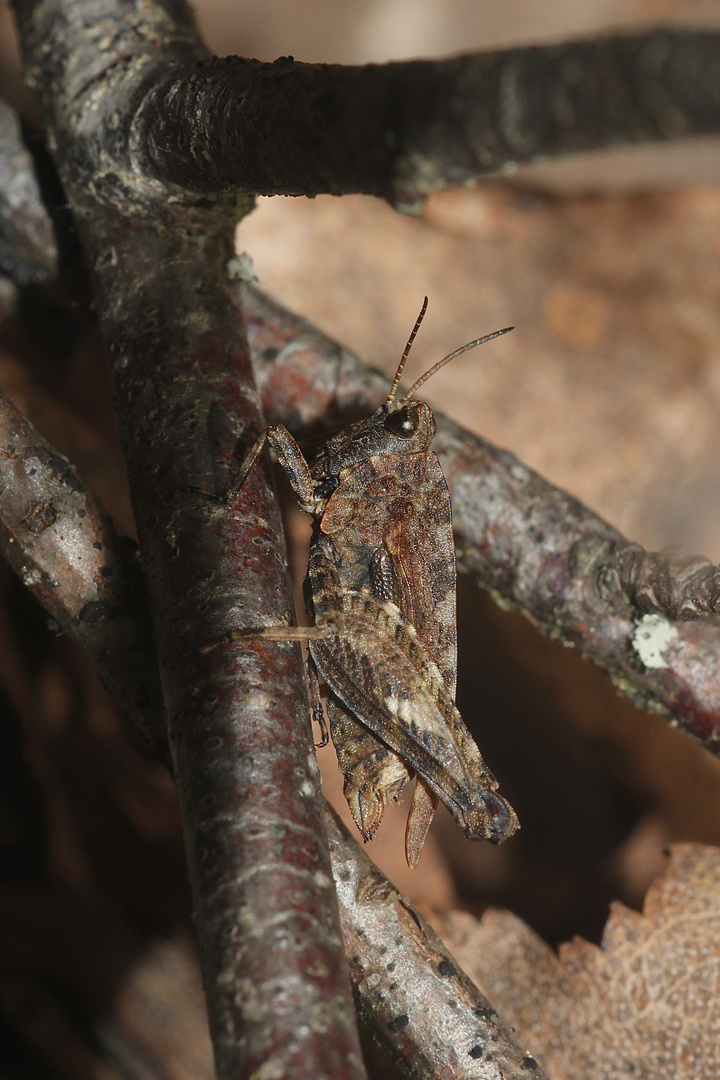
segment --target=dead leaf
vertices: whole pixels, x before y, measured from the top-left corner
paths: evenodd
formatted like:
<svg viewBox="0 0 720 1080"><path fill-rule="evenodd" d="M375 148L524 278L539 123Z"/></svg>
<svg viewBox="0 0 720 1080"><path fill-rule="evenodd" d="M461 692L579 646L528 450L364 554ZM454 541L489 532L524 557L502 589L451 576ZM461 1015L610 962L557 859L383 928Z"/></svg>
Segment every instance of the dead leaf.
<svg viewBox="0 0 720 1080"><path fill-rule="evenodd" d="M489 910L480 922L458 911L436 920L435 925L458 960L506 1020L516 1028L520 1042L529 1046L553 1080L574 1080L586 1076L598 1080L716 1080L720 1073L720 849L690 843L673 845L667 870L649 889L641 915L617 903L612 906L600 948L578 938L560 947L559 956L517 917L504 911Z"/></svg>

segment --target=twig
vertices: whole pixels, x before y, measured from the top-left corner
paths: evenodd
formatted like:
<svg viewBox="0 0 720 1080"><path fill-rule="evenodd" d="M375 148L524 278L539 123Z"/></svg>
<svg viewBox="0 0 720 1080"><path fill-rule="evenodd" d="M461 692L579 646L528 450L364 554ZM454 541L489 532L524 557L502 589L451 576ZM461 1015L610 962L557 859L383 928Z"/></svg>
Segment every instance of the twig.
<svg viewBox="0 0 720 1080"><path fill-rule="evenodd" d="M212 1037L219 1077L360 1078L364 1076L335 898L299 648L291 645L200 648L221 641L229 628L256 625L259 613L273 623L288 621L292 608L286 577L280 516L263 469L257 468L235 507L227 507L191 489L220 491L238 438L251 442L264 426L247 351L225 277L237 207L204 199L201 206L183 206L135 170L118 135L141 83L200 45L188 24L177 22L159 5L136 9L116 0L22 0L17 6L28 67L37 83L55 155L93 272L97 307L115 371L121 430L150 601L167 714L168 736L180 800Z"/></svg>
<svg viewBox="0 0 720 1080"><path fill-rule="evenodd" d="M521 609L545 634L575 648L609 674L618 688L640 706L666 714L672 723L698 737L713 753L720 754L720 619L679 624L656 668L644 665L637 643L639 614L627 594L627 540L591 510L523 465L512 455L471 434L435 410L438 432L434 446L441 458L451 491L459 566L491 591L500 604ZM316 430L330 418L361 414L377 407L387 394L387 380L310 325L250 287L243 292L249 338L266 414L271 423L285 422L297 436Z"/></svg>
<svg viewBox="0 0 720 1080"><path fill-rule="evenodd" d="M221 267L211 265L208 251L191 253L184 244L183 264L194 273L191 283L176 273L164 280L143 280L143 311L126 305L131 321L105 326L114 358L131 487L150 590L156 602L155 624L168 719L168 733L181 802L200 943L220 1076L251 1076L264 1065L285 1077L353 1077L362 1075L351 1004L343 984L347 976L334 903L333 886L318 805L320 790L298 646L219 647L206 656L198 646L221 642L230 629L257 625L258 613L273 624L291 619L280 517L262 470L253 475L235 509L186 492L192 486L220 490L238 431L250 442L263 427L244 343L235 334ZM142 330L142 318L160 311L169 288L178 307L175 324ZM202 286L211 296L198 296L194 279L197 265L205 266ZM118 371L117 358L135 355L143 360ZM188 334L186 319L194 317L202 327L199 334ZM171 245L165 254L177 267L179 254ZM149 362L154 376L150 384L143 366ZM126 250L125 267L137 274Z"/></svg>
<svg viewBox="0 0 720 1080"><path fill-rule="evenodd" d="M140 18L126 18L116 29L112 49L120 69L112 73L90 59L72 86L77 111L103 102L95 83L120 78L131 91L124 109L103 117L112 127L115 154L133 162L121 179L147 198L150 176L182 192L213 193L224 190L268 194L368 193L384 197L399 209L416 213L430 192L463 185L522 163L603 147L641 143L720 131L720 35L707 30L666 29L556 45L518 48L439 61L418 61L361 67L301 64L286 56L269 65L243 58L208 59L192 31L156 4ZM103 0L67 0L66 10L88 20L87 30L100 41ZM19 13L34 10L35 32L49 33L55 5L22 0ZM157 45L173 46L172 64ZM30 64L30 79L38 78Z"/></svg>
<svg viewBox="0 0 720 1080"><path fill-rule="evenodd" d="M7 276L18 286L46 282L55 275L57 252L51 221L41 199L30 156L22 142L19 118L4 101L0 100L0 275Z"/></svg>
<svg viewBox="0 0 720 1080"><path fill-rule="evenodd" d="M504 1023L407 898L401 895L361 850L330 807L326 817L333 868L340 905L343 930L360 1015L371 1025L375 1038L399 1066L404 1076L419 1080L448 1076L456 1080L541 1080L546 1076L529 1053L521 1049Z"/></svg>
<svg viewBox="0 0 720 1080"><path fill-rule="evenodd" d="M46 609L60 630L64 631L95 665L109 691L119 698L147 736L156 754L168 763L162 696L157 676L157 660L146 609L146 600L139 565L129 542L120 539L95 497L87 491L67 460L52 449L0 389L0 551Z"/></svg>
<svg viewBox="0 0 720 1080"><path fill-rule="evenodd" d="M361 67L301 64L286 56L270 64L233 57L198 64L189 58L155 84L139 108L131 139L148 172L194 191L241 190L269 194L367 193L382 196L400 209L417 212L430 192L464 184L520 163L591 149L719 131L720 127L720 34L701 30L665 29L558 45L517 48L441 61L420 61Z"/></svg>

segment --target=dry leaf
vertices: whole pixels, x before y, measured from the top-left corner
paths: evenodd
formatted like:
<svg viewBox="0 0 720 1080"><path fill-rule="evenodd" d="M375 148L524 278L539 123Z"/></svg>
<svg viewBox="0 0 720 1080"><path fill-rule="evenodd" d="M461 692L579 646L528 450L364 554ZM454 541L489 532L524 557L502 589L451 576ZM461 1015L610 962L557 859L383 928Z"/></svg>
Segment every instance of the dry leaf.
<svg viewBox="0 0 720 1080"><path fill-rule="evenodd" d="M696 844L674 844L667 871L649 888L642 915L614 903L600 948L579 938L561 947L558 956L518 918L508 912L488 911L480 922L463 913L453 913L434 922L457 959L508 1022L517 1029L519 1040L529 1047L553 1080L621 1080L717 1080L720 1068L720 849Z"/></svg>

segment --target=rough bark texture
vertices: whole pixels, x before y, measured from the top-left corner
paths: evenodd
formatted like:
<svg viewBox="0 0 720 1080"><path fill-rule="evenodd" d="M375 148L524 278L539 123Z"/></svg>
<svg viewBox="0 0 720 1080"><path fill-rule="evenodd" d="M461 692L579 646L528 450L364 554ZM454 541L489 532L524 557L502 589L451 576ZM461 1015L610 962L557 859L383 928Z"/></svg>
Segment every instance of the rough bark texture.
<svg viewBox="0 0 720 1080"><path fill-rule="evenodd" d="M513 455L464 430L441 414L435 413L438 431L433 447L440 456L451 492L459 566L492 592L499 604L520 608L545 634L577 649L609 674L618 688L640 706L664 713L671 722L699 738L713 753L720 753L720 681L717 657L720 651L720 622L712 619L670 626L671 640L657 667L646 666L638 649L639 615L621 579L627 559L628 541L586 506L524 466ZM314 432L330 417L368 414L387 394L387 379L254 289L247 289L244 302L251 346L268 421L286 423L297 436Z"/></svg>
<svg viewBox="0 0 720 1080"><path fill-rule="evenodd" d="M629 544L618 552L620 580L624 590L641 610L660 613L674 619L690 620L702 616L720 614L720 569L706 557L662 552L646 552L639 544Z"/></svg>
<svg viewBox="0 0 720 1080"><path fill-rule="evenodd" d="M19 286L50 281L56 269L56 250L51 222L42 202L30 155L22 143L20 122L14 111L0 99L0 275L6 276Z"/></svg>
<svg viewBox="0 0 720 1080"><path fill-rule="evenodd" d="M75 64L68 89L101 105L107 80L123 83L124 108L108 112L114 156L123 156L129 167L122 178L147 190L151 176L186 192L249 191L266 194L368 193L384 197L400 209L416 212L430 192L465 184L522 163L598 148L716 132L720 127L720 35L708 31L664 30L558 45L511 49L450 59L352 67L301 64L286 56L270 64L236 57L208 59L187 22L176 19L174 4L127 10L122 21L115 20L115 0L86 0L63 8L88 26L85 61ZM105 34L111 25L116 69L104 65ZM172 43L172 58L156 49L157 42Z"/></svg>
<svg viewBox="0 0 720 1080"><path fill-rule="evenodd" d="M120 699L144 732L155 752L168 763L162 696L157 675L157 663L139 564L130 542L118 537L112 524L93 495L86 490L68 461L41 437L0 390L0 458L3 470L0 485L0 547L3 555L43 605L57 625L90 658L109 690Z"/></svg>
<svg viewBox="0 0 720 1080"><path fill-rule="evenodd" d="M338 891L343 929L360 1015L371 1024L374 1037L397 1064L403 1074L416 1080L543 1080L546 1075L529 1052L520 1048L501 1018L457 964L444 945L407 898L402 896L358 847L334 813L328 809L327 822L333 868Z"/></svg>
<svg viewBox="0 0 720 1080"><path fill-rule="evenodd" d="M352 1009L343 996L344 966L340 936L333 914L333 889L317 807L319 786L298 646L257 644L247 648L221 647L205 656L198 647L219 641L230 629L257 624L258 611L272 623L290 621L292 608L286 581L281 521L262 469L248 483L238 506L229 508L186 492L191 485L220 490L237 431L251 438L263 427L246 352L220 329L232 321L220 279L211 278L208 297L181 294L177 321L167 313L166 282L154 297L147 277L136 327L152 310L162 317L139 341L133 329L105 326L114 356L130 479L150 590L156 601L155 623L168 718L168 731L182 806L200 941L221 1074L251 1075L265 1063L288 1076L355 1076L362 1071L352 1034ZM118 373L117 361L134 354L152 363L153 381L131 363ZM190 310L206 323L197 337L184 323ZM189 257L186 270L208 261ZM167 252L177 269L180 256Z"/></svg>
<svg viewBox="0 0 720 1080"><path fill-rule="evenodd" d="M271 194L367 193L382 196L402 210L417 210L430 192L466 183L519 163L596 148L718 131L720 124L720 35L701 31L659 30L637 35L508 50L447 60L350 67L300 64L285 56L270 64L233 57L199 64L188 61L156 83L139 113L132 140L138 154L159 177L197 191L215 191L222 187Z"/></svg>
<svg viewBox="0 0 720 1080"><path fill-rule="evenodd" d="M150 599L168 720L168 736L180 798L213 1041L219 1076L362 1077L362 1067L333 886L299 648L291 645L228 647L201 652L232 628L256 624L259 611L273 624L291 616L279 514L264 470L256 470L235 507L225 507L189 489L198 487L220 492L238 437L245 446L264 426L244 338L239 333L225 272L238 208L210 202L196 207L179 205L135 170L117 136L140 82L177 58L176 49L202 51L189 26L173 21L170 10L82 0L77 3L18 4L30 79L39 93L56 159L76 216L93 276L97 306L115 372L121 429Z"/></svg>

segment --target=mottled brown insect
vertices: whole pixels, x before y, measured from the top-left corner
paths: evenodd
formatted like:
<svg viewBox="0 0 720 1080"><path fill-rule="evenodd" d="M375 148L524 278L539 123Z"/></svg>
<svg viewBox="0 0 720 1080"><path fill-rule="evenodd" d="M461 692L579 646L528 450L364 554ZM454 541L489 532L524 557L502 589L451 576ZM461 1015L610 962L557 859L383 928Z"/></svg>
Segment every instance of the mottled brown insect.
<svg viewBox="0 0 720 1080"><path fill-rule="evenodd" d="M507 332L502 330L463 346L429 369L399 401L395 396L407 357L427 306L427 297L402 357L387 399L375 413L330 437L309 464L285 426L269 427L251 448L225 498L233 502L266 442L274 449L302 509L314 516L305 598L316 625L310 628L273 627L232 634L233 640L259 638L309 640L309 681L316 716L327 740L319 694L318 673L327 688L328 715L349 806L365 841L375 834L388 801L396 798L413 776L417 776L406 832L406 854L409 865L416 866L440 798L468 837L501 842L519 828L514 810L496 791L498 785L456 709L456 568L449 492L438 458L429 448L437 428L429 405L410 397L439 368L468 349Z"/></svg>

